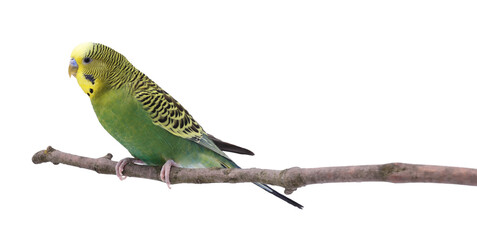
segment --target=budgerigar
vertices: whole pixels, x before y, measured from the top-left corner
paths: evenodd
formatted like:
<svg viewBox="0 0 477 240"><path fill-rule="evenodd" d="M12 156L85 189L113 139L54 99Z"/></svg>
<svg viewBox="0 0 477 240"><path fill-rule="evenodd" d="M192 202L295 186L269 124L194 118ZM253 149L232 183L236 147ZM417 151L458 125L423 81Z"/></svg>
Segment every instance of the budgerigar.
<svg viewBox="0 0 477 240"><path fill-rule="evenodd" d="M169 186L169 174L171 166L190 168L240 168L223 151L254 155L248 150L222 141L207 133L177 101L144 74L137 69L122 55L111 48L98 43L84 43L77 46L72 52L69 67L69 75L75 76L81 88L88 96L99 121L106 130L129 151L134 158L121 159L116 168L116 173L121 180L125 177L121 174L125 165L131 162L141 161L148 165L162 166L161 177ZM254 183L261 188L298 208L303 208L303 206L279 193L263 183Z"/></svg>

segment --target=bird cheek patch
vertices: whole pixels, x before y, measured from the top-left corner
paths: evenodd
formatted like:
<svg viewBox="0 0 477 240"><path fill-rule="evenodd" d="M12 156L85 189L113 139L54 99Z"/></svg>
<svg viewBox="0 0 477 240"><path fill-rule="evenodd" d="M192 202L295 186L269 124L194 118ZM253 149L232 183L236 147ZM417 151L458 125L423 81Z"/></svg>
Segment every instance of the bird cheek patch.
<svg viewBox="0 0 477 240"><path fill-rule="evenodd" d="M89 81L94 85L95 84L95 80L93 76L92 75L84 74L85 79Z"/></svg>

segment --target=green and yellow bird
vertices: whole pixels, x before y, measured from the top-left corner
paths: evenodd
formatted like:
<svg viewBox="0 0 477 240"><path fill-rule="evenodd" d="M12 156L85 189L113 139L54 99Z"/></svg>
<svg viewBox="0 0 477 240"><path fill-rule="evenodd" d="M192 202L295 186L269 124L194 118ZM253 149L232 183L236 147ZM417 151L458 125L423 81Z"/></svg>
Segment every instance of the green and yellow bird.
<svg viewBox="0 0 477 240"><path fill-rule="evenodd" d="M254 155L251 151L222 141L207 133L179 103L144 74L137 69L122 55L111 48L98 43L84 43L77 46L72 53L68 71L70 76L75 76L80 86L90 99L98 120L107 131L129 151L134 158L127 158L120 161L116 167L116 173L120 179L124 179L122 172L127 163L141 161L148 165L162 166L161 177L169 186L169 174L171 166L190 168L240 168L223 151ZM298 208L303 208L303 206L279 193L263 183L254 183L261 188Z"/></svg>

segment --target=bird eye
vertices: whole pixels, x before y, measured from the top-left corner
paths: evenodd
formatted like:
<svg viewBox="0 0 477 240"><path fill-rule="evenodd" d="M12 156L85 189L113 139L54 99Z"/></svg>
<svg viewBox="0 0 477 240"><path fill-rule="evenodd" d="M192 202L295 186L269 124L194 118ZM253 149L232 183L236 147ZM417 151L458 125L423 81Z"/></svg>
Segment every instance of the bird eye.
<svg viewBox="0 0 477 240"><path fill-rule="evenodd" d="M86 64L90 63L92 60L91 58L87 57L83 59L83 63Z"/></svg>

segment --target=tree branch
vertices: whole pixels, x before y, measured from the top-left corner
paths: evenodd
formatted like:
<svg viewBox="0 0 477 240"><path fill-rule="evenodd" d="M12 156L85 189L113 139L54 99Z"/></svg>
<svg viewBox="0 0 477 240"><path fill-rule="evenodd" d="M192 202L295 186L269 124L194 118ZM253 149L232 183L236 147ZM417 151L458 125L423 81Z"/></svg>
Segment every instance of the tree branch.
<svg viewBox="0 0 477 240"><path fill-rule="evenodd" d="M387 163L389 164L314 168L300 168L296 167L283 170L251 169L211 169L205 168L201 169L171 168L171 184L188 183L230 183L257 182L284 187L286 194L290 194L297 188L312 184L346 182L368 182L372 181L398 183L444 183L477 186L477 169L427 165L421 165L401 163ZM56 165L60 163L92 170L102 174L115 174L115 166L117 162L111 160L111 154L98 158L90 158L69 154L49 147L45 150L39 151L31 159L36 164L50 162ZM136 177L155 180L159 180L160 167L129 164L124 168L124 176Z"/></svg>

